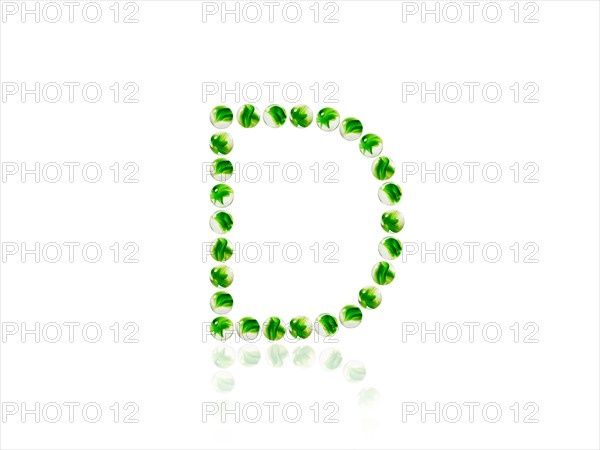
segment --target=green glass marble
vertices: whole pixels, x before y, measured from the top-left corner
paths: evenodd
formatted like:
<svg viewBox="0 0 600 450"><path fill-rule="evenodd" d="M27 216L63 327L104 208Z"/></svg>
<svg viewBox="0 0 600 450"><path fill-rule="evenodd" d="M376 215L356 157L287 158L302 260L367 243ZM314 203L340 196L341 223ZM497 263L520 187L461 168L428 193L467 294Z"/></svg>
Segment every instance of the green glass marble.
<svg viewBox="0 0 600 450"><path fill-rule="evenodd" d="M213 337L218 340L224 341L228 339L233 334L234 328L232 321L226 317L217 317L211 322L210 331Z"/></svg>
<svg viewBox="0 0 600 450"><path fill-rule="evenodd" d="M218 106L213 108L210 114L210 120L213 125L217 128L222 129L226 128L230 126L233 120L233 113L231 109L226 106Z"/></svg>
<svg viewBox="0 0 600 450"><path fill-rule="evenodd" d="M263 119L266 125L272 128L278 128L284 125L287 119L287 114L284 108L278 105L271 105L264 111L263 115Z"/></svg>
<svg viewBox="0 0 600 450"><path fill-rule="evenodd" d="M397 185L389 182L382 185L379 190L378 195L379 198L382 203L389 206L397 204L400 200L402 196L402 192L401 188Z"/></svg>
<svg viewBox="0 0 600 450"><path fill-rule="evenodd" d="M313 329L312 323L308 317L304 316L298 316L293 318L290 322L289 326L289 330L290 334L293 338L304 339L308 338L311 334Z"/></svg>
<svg viewBox="0 0 600 450"><path fill-rule="evenodd" d="M212 231L219 234L224 234L228 232L232 229L233 224L233 220L232 215L224 211L217 211L210 217L209 224Z"/></svg>
<svg viewBox="0 0 600 450"><path fill-rule="evenodd" d="M343 120L340 127L340 133L343 138L349 141L353 141L358 139L362 134L363 130L363 126L360 120L351 117Z"/></svg>
<svg viewBox="0 0 600 450"><path fill-rule="evenodd" d="M379 253L384 259L391 260L398 258L401 254L402 250L402 243L398 240L392 237L386 237L380 241L378 248Z"/></svg>
<svg viewBox="0 0 600 450"><path fill-rule="evenodd" d="M219 133L216 133L211 136L210 145L211 151L215 154L227 155L232 151L234 143L232 136L230 134L223 132Z"/></svg>
<svg viewBox="0 0 600 450"><path fill-rule="evenodd" d="M239 336L243 339L247 341L251 341L255 340L258 336L260 332L260 327L259 323L256 319L249 317L243 317L237 324L237 331Z"/></svg>
<svg viewBox="0 0 600 450"><path fill-rule="evenodd" d="M359 382L365 379L366 375L366 367L362 362L358 361L349 361L344 367L343 371L345 377L347 381L352 382Z"/></svg>
<svg viewBox="0 0 600 450"><path fill-rule="evenodd" d="M210 301L210 307L215 313L220 315L229 313L233 307L233 297L228 293L224 291L218 291L212 295Z"/></svg>
<svg viewBox="0 0 600 450"><path fill-rule="evenodd" d="M295 127L304 128L308 127L312 123L313 119L313 113L311 109L306 105L297 105L291 109L290 116L290 121Z"/></svg>
<svg viewBox="0 0 600 450"><path fill-rule="evenodd" d="M245 128L253 128L259 123L260 119L260 115L259 110L255 106L250 104L247 104L240 107L237 114L237 119L240 125Z"/></svg>
<svg viewBox="0 0 600 450"><path fill-rule="evenodd" d="M233 254L233 248L231 244L227 239L223 238L218 238L212 243L211 250L211 255L213 259L220 262L224 262L230 259Z"/></svg>
<svg viewBox="0 0 600 450"><path fill-rule="evenodd" d="M285 334L285 328L281 320L277 317L271 317L265 321L263 325L263 333L266 338L271 341L276 341L281 339Z"/></svg>
<svg viewBox="0 0 600 450"><path fill-rule="evenodd" d="M216 287L221 287L226 288L230 286L233 282L234 277L233 272L231 268L225 265L214 266L211 270L210 279L212 285Z"/></svg>
<svg viewBox="0 0 600 450"><path fill-rule="evenodd" d="M212 385L214 390L220 393L226 393L230 392L234 389L235 383L234 378L232 374L226 371L219 371L213 375L212 380Z"/></svg>
<svg viewBox="0 0 600 450"><path fill-rule="evenodd" d="M333 316L329 314L320 314L315 321L314 330L320 335L325 337L334 335L338 330L338 324L337 319Z"/></svg>
<svg viewBox="0 0 600 450"><path fill-rule="evenodd" d="M210 171L212 178L218 181L226 181L232 176L234 168L232 163L228 160L224 158L216 158L212 163L210 167Z"/></svg>
<svg viewBox="0 0 600 450"><path fill-rule="evenodd" d="M339 127L340 122L340 118L339 114L335 109L326 107L322 109L318 112L316 122L318 126L321 130L329 132L334 130Z"/></svg>
<svg viewBox="0 0 600 450"><path fill-rule="evenodd" d="M372 173L376 179L383 181L390 179L394 175L395 171L395 165L392 160L386 157L379 157L372 163Z"/></svg>
<svg viewBox="0 0 600 450"><path fill-rule="evenodd" d="M398 233L403 229L405 221L402 213L396 210L390 210L383 213L381 220L381 226L384 231L392 233Z"/></svg>
<svg viewBox="0 0 600 450"><path fill-rule="evenodd" d="M372 277L375 282L380 285L385 285L389 284L394 280L395 276L395 271L393 267L387 262L383 261L378 263L373 267L372 272Z"/></svg>
<svg viewBox="0 0 600 450"><path fill-rule="evenodd" d="M217 367L222 368L228 368L232 366L235 362L236 357L235 352L230 346L226 345L220 345L213 350L212 357L214 363Z"/></svg>
<svg viewBox="0 0 600 450"><path fill-rule="evenodd" d="M256 366L260 362L261 358L261 354L259 349L254 345L250 344L246 344L239 349L238 355L238 359L241 364L246 367L251 367Z"/></svg>
<svg viewBox="0 0 600 450"><path fill-rule="evenodd" d="M381 138L377 135L370 133L364 135L361 139L359 143L359 148L362 154L367 157L372 158L378 156L383 150L383 142Z"/></svg>
<svg viewBox="0 0 600 450"><path fill-rule="evenodd" d="M211 190L210 195L210 199L213 204L218 207L226 207L230 205L234 199L234 193L232 188L226 184L216 184Z"/></svg>
<svg viewBox="0 0 600 450"><path fill-rule="evenodd" d="M340 351L334 348L330 348L321 352L319 359L319 361L323 369L331 371L336 369L340 367L342 363L343 359L342 355Z"/></svg>
<svg viewBox="0 0 600 450"><path fill-rule="evenodd" d="M275 368L279 368L283 366L285 361L289 355L289 353L285 346L278 344L273 344L267 348L266 353L267 361Z"/></svg>
<svg viewBox="0 0 600 450"><path fill-rule="evenodd" d="M356 306L352 305L348 305L343 307L340 311L339 316L340 322L344 327L349 328L353 328L357 327L361 323L363 315L361 309Z"/></svg>
<svg viewBox="0 0 600 450"><path fill-rule="evenodd" d="M304 368L308 368L313 366L316 356L315 352L313 348L305 345L297 348L294 350L292 356L294 365L298 367Z"/></svg>
<svg viewBox="0 0 600 450"><path fill-rule="evenodd" d="M359 297L358 301L361 306L366 309L375 309L381 304L382 298L381 291L377 287L371 286L363 288L359 291Z"/></svg>

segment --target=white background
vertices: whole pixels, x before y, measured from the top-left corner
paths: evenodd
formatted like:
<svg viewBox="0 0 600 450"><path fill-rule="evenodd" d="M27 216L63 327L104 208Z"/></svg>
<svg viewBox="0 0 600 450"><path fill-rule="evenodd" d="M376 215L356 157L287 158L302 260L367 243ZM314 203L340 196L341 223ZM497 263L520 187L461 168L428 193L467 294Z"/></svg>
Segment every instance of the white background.
<svg viewBox="0 0 600 450"><path fill-rule="evenodd" d="M2 102L0 143L2 163L96 162L104 169L101 181L88 184L77 171L75 182L40 183L14 175L1 184L2 243L98 242L104 251L101 261L90 265L77 252L75 262L20 262L20 255L3 257L1 287L3 333L0 391L2 404L97 403L104 409L99 423L87 423L79 412L73 423L4 415L0 430L1 448L499 448L598 448L598 204L598 28L599 10L597 2L538 2L537 23L524 23L524 3L516 24L510 2L499 2L503 18L491 24L478 8L470 24L467 7L459 3L464 17L456 24L429 16L403 16L403 2L338 2L337 23L324 23L324 4L316 24L310 2L301 2L303 17L295 24L283 19L279 8L270 24L266 5L259 23L210 16L203 23L202 2L138 1L137 23L114 23L110 2L100 2L104 15L95 25L85 21L77 9L74 22L36 23L32 17L3 16L1 35L1 79L3 83L98 82L104 90L98 103L85 102L77 89L74 103L12 96ZM432 249L452 242L462 245L463 257L455 264L420 252L395 263L397 279L384 289L381 308L366 312L358 329L341 329L334 342L310 342L317 356L325 349L337 347L346 361L361 360L368 370L363 383L347 383L341 369L327 373L316 360L312 368L294 367L292 353L300 345L282 342L291 354L280 369L269 366L265 339L256 344L263 356L257 367L231 366L235 387L228 395L214 392L212 351L219 344L203 331L214 316L208 305L210 261L203 261L202 244L215 238L207 223L214 208L207 197L213 180L203 180L203 163L211 161L209 110L222 102L219 94L202 100L202 83L296 83L302 87L302 99L315 113L326 105L362 120L366 131L382 135L385 155L395 160L406 224L399 239ZM358 289L371 283L370 269L379 259L376 243L385 235L377 222L387 208L377 200L378 183L370 173L371 161L360 154L357 144L315 127L270 129L263 123L249 131L233 123L233 162L297 162L304 170L299 183L286 183L277 170L275 183L235 181L234 230L227 236L236 242L299 242L305 253L300 263L234 262L233 321L249 314L254 317L335 314L346 304L355 304ZM202 418L203 403L225 401L236 403L298 402L304 415L298 423L288 423L277 408L274 424ZM104 334L96 345L84 341L79 330L72 344L65 338L55 344L5 333L8 322L43 325L50 322L100 323ZM488 423L477 408L473 423L416 415L403 419L402 409L409 401L432 408L437 403L498 403L504 413L498 423ZM426 83L430 89L436 83L499 83L503 97L495 103L483 99L480 87L470 103L465 90L457 103L416 95L402 100L403 83ZM472 344L465 335L458 343L402 335L403 322L421 324L479 322ZM403 167L458 164L465 169L459 181L403 173ZM109 248L114 242L139 244L138 264L114 263ZM309 165L337 162L339 184L314 183ZM313 263L310 244L338 243L338 264ZM109 165L137 163L139 184L113 183ZM137 323L139 343L114 343L111 324ZM115 103L109 85L136 82L138 103ZM114 423L110 405L138 404L137 424ZM315 423L311 405L338 404L337 424ZM513 84L536 83L538 103L515 102ZM537 325L536 343L514 342L513 323ZM480 330L485 323L497 323L504 335L496 344L485 341ZM325 104L323 88L317 100L310 86L336 83L335 104ZM372 409L359 406L359 391L375 388L381 399ZM486 262L480 250L487 243L497 243L504 252L497 263ZM495 183L484 180L481 169L486 162L500 165L503 176ZM522 407L529 401L538 405L537 423L524 423ZM537 165L536 183L523 183L525 163ZM537 244L536 263L525 263L524 243ZM270 103L266 89L255 103L262 112ZM230 95L224 102L235 110L245 102ZM479 244L470 263L464 241ZM464 163L479 163L471 183ZM509 408L517 402L522 406L518 424ZM522 171L516 184L510 167L517 162ZM291 109L276 87L275 102ZM521 248L517 263L510 248L516 241ZM231 339L228 344L236 353L242 344Z"/></svg>

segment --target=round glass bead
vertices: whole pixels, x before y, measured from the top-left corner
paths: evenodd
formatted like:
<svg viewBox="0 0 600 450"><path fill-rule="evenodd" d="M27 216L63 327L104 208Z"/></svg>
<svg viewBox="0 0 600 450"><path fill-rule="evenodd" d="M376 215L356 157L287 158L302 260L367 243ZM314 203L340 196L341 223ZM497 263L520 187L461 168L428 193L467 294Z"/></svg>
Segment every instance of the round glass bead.
<svg viewBox="0 0 600 450"><path fill-rule="evenodd" d="M230 126L233 120L233 114L231 109L226 106L218 106L213 108L210 114L210 120L213 126L217 128L222 129L226 128Z"/></svg>

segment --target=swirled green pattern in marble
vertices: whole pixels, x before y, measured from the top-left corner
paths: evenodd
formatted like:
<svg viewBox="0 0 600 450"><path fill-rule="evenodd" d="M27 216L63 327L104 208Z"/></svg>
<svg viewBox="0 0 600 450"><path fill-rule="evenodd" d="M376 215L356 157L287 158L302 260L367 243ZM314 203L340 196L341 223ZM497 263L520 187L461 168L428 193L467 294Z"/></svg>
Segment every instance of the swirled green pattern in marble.
<svg viewBox="0 0 600 450"><path fill-rule="evenodd" d="M390 210L383 213L381 220L381 226L385 232L396 233L400 232L403 228L405 223L403 214L396 210Z"/></svg>
<svg viewBox="0 0 600 450"><path fill-rule="evenodd" d="M224 158L216 158L212 163L210 167L210 171L212 178L218 181L226 181L232 176L234 168L232 163L228 160Z"/></svg>
<svg viewBox="0 0 600 450"><path fill-rule="evenodd" d="M395 271L392 265L387 262L383 261L378 263L373 267L372 272L372 277L375 282L380 285L385 285L390 284L394 280L395 276Z"/></svg>
<svg viewBox="0 0 600 450"><path fill-rule="evenodd" d="M382 185L379 189L378 196L381 202L389 206L397 204L401 199L402 195L402 191L400 187L393 183L388 182Z"/></svg>
<svg viewBox="0 0 600 450"><path fill-rule="evenodd" d="M217 211L210 217L209 223L211 230L219 234L224 234L228 232L232 229L233 224L233 220L232 215L224 211Z"/></svg>
<svg viewBox="0 0 600 450"><path fill-rule="evenodd" d="M230 134L223 132L219 133L216 133L211 136L210 145L211 151L215 154L227 155L232 151L234 143L232 136Z"/></svg>
<svg viewBox="0 0 600 450"><path fill-rule="evenodd" d="M361 309L356 306L352 305L347 305L342 308L339 314L340 323L347 328L354 328L358 326L361 322L363 317Z"/></svg>
<svg viewBox="0 0 600 450"><path fill-rule="evenodd" d="M218 340L224 341L228 339L233 333L234 327L232 321L226 317L216 317L211 323L210 330L213 337Z"/></svg>
<svg viewBox="0 0 600 450"><path fill-rule="evenodd" d="M295 127L304 128L308 127L312 123L313 119L313 113L311 109L306 105L299 105L292 108L290 114L290 121Z"/></svg>
<svg viewBox="0 0 600 450"><path fill-rule="evenodd" d="M392 160L386 157L382 156L377 158L372 165L372 172L375 177L379 180L384 181L390 179L394 175L395 171L395 166Z"/></svg>
<svg viewBox="0 0 600 450"><path fill-rule="evenodd" d="M260 119L260 115L259 111L255 106L250 104L247 104L240 107L237 114L237 118L240 125L245 128L253 128L259 123Z"/></svg>
<svg viewBox="0 0 600 450"><path fill-rule="evenodd" d="M363 126L360 120L351 117L343 120L340 127L340 133L343 138L349 141L353 141L358 139L361 135L363 131Z"/></svg>
<svg viewBox="0 0 600 450"><path fill-rule="evenodd" d="M228 293L224 291L218 291L212 295L210 301L210 306L213 311L217 314L226 314L230 312L233 307L233 297Z"/></svg>
<svg viewBox="0 0 600 450"><path fill-rule="evenodd" d="M287 119L287 114L284 108L278 105L271 105L264 111L263 115L263 119L266 125L272 128L278 128L284 125Z"/></svg>
<svg viewBox="0 0 600 450"><path fill-rule="evenodd" d="M226 288L230 286L233 282L234 277L231 268L225 265L214 266L211 270L210 280L213 286Z"/></svg>
<svg viewBox="0 0 600 450"><path fill-rule="evenodd" d="M367 157L372 158L378 156L383 150L383 142L381 138L377 135L371 133L369 134L365 134L361 139L359 143L359 148L362 154Z"/></svg>
<svg viewBox="0 0 600 450"><path fill-rule="evenodd" d="M318 112L316 122L318 126L321 130L329 132L335 130L339 126L340 122L340 118L339 114L335 109L326 107L322 109Z"/></svg>
<svg viewBox="0 0 600 450"><path fill-rule="evenodd" d="M285 328L281 321L278 317L271 317L265 321L263 325L263 333L266 338L271 341L275 341L281 339L285 334Z"/></svg>
<svg viewBox="0 0 600 450"><path fill-rule="evenodd" d="M386 237L380 241L378 248L379 253L384 259L391 260L398 258L401 254L402 250L402 243L398 240L392 237Z"/></svg>
<svg viewBox="0 0 600 450"><path fill-rule="evenodd" d="M230 126L233 120L233 113L231 109L225 106L217 106L211 111L210 116L210 120L213 125L217 128L222 129L226 128Z"/></svg>
<svg viewBox="0 0 600 450"><path fill-rule="evenodd" d="M329 314L320 314L315 321L314 330L320 335L325 337L334 335L338 330L338 324L337 319L333 316Z"/></svg>
<svg viewBox="0 0 600 450"><path fill-rule="evenodd" d="M255 319L251 317L245 317L240 319L237 326L238 335L243 339L249 341L255 340L258 336L260 332L260 327L259 322Z"/></svg>
<svg viewBox="0 0 600 450"><path fill-rule="evenodd" d="M226 184L216 184L211 190L210 195L210 199L213 204L218 207L226 207L230 205L234 199L234 193L232 188Z"/></svg>
<svg viewBox="0 0 600 450"><path fill-rule="evenodd" d="M228 240L224 238L217 238L213 243L211 249L211 254L212 258L219 262L223 262L229 260L233 253L233 248Z"/></svg>
<svg viewBox="0 0 600 450"><path fill-rule="evenodd" d="M359 297L358 301L361 306L366 309L375 309L381 304L382 298L381 291L377 287L371 286L363 288L359 291Z"/></svg>
<svg viewBox="0 0 600 450"><path fill-rule="evenodd" d="M311 334L313 329L312 324L309 318L305 316L298 316L293 318L290 322L289 326L289 330L290 334L293 338L304 339L308 338Z"/></svg>

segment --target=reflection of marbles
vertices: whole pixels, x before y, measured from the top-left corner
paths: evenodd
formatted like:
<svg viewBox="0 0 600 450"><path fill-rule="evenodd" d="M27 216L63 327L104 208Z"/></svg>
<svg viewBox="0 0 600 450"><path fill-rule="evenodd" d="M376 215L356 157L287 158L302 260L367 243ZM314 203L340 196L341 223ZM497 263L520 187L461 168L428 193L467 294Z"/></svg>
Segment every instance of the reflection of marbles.
<svg viewBox="0 0 600 450"><path fill-rule="evenodd" d="M319 361L324 370L334 370L340 367L343 359L340 351L334 348L330 348L321 352L320 356Z"/></svg>
<svg viewBox="0 0 600 450"><path fill-rule="evenodd" d="M379 253L384 259L391 260L398 258L401 254L402 250L402 243L398 240L392 237L386 237L380 241L378 248Z"/></svg>
<svg viewBox="0 0 600 450"><path fill-rule="evenodd" d="M293 352L293 361L294 365L299 366L297 367L307 368L312 366L316 358L315 351L309 346L302 346L297 348Z"/></svg>
<svg viewBox="0 0 600 450"><path fill-rule="evenodd" d="M223 262L229 260L233 253L233 248L230 243L227 239L221 237L216 239L212 244L211 249L211 254L212 258L219 262Z"/></svg>
<svg viewBox="0 0 600 450"><path fill-rule="evenodd" d="M373 279L377 284L381 285L385 285L390 284L394 280L395 276L395 271L392 265L383 261L378 263L373 267L372 271L372 275Z"/></svg>
<svg viewBox="0 0 600 450"><path fill-rule="evenodd" d="M212 355L213 361L216 366L220 368L227 368L233 365L235 361L235 352L230 346L226 345L221 345L214 349Z"/></svg>
<svg viewBox="0 0 600 450"><path fill-rule="evenodd" d="M214 389L218 392L223 393L227 393L232 391L235 385L234 378L232 374L226 371L219 371L213 375L212 380L212 385Z"/></svg>
<svg viewBox="0 0 600 450"><path fill-rule="evenodd" d="M224 341L228 339L233 333L233 322L229 319L225 317L216 317L211 323L210 330L213 337L218 340Z"/></svg>
<svg viewBox="0 0 600 450"><path fill-rule="evenodd" d="M356 306L352 305L348 305L343 307L340 311L339 316L340 322L344 327L349 328L355 328L361 323L362 319L362 313L361 309Z"/></svg>
<svg viewBox="0 0 600 450"><path fill-rule="evenodd" d="M313 113L311 109L306 105L299 105L292 108L290 114L290 121L295 127L306 128L312 123L313 119Z"/></svg>
<svg viewBox="0 0 600 450"><path fill-rule="evenodd" d="M294 338L305 339L311 335L312 331L312 324L309 318L305 316L297 316L290 321L289 328L290 335Z"/></svg>
<svg viewBox="0 0 600 450"><path fill-rule="evenodd" d="M247 104L240 107L237 114L237 119L240 125L245 128L253 128L259 123L260 119L260 115L259 111L255 106L250 104Z"/></svg>
<svg viewBox="0 0 600 450"><path fill-rule="evenodd" d="M343 120L340 127L340 133L343 138L349 141L353 141L358 139L361 135L363 131L363 127L362 123L358 119L350 117Z"/></svg>
<svg viewBox="0 0 600 450"><path fill-rule="evenodd" d="M230 205L234 200L234 196L233 189L229 186L225 184L216 184L211 190L210 195L210 199L213 204L218 207L226 207Z"/></svg>
<svg viewBox="0 0 600 450"><path fill-rule="evenodd" d="M362 362L358 361L349 361L344 367L343 371L346 379L351 382L359 382L365 379L366 374L366 370L365 366Z"/></svg>
<svg viewBox="0 0 600 450"><path fill-rule="evenodd" d="M220 265L212 268L211 271L210 280L213 286L227 288L232 284L234 278L232 269L225 265Z"/></svg>
<svg viewBox="0 0 600 450"><path fill-rule="evenodd" d="M265 321L263 325L263 331L264 335L267 339L271 341L275 341L280 339L284 336L285 332L285 328L281 321L278 317L271 317Z"/></svg>
<svg viewBox="0 0 600 450"><path fill-rule="evenodd" d="M284 345L278 344L273 344L267 348L266 353L267 359L272 366L276 368L283 366L285 360L288 356L288 351Z"/></svg>
<svg viewBox="0 0 600 450"><path fill-rule="evenodd" d="M255 366L260 362L261 356L260 350L255 345L247 344L240 348L238 355L239 362L244 366L249 367Z"/></svg>
<svg viewBox="0 0 600 450"><path fill-rule="evenodd" d="M375 177L379 180L384 181L390 179L394 175L395 171L395 165L392 160L384 156L376 158L372 165L372 172Z"/></svg>
<svg viewBox="0 0 600 450"><path fill-rule="evenodd" d="M397 185L393 183L386 183L381 186L378 192L378 196L381 202L387 205L394 205L399 202L402 196L402 192L401 188Z"/></svg>
<svg viewBox="0 0 600 450"><path fill-rule="evenodd" d="M383 142L381 138L377 135L370 133L364 135L361 139L359 144L359 148L362 154L367 157L372 158L378 156L383 150Z"/></svg>
<svg viewBox="0 0 600 450"><path fill-rule="evenodd" d="M237 331L239 336L243 339L248 341L252 341L258 337L260 331L260 327L259 323L256 319L249 317L243 317L237 324Z"/></svg>
<svg viewBox="0 0 600 450"><path fill-rule="evenodd" d="M219 234L224 234L230 231L233 225L233 220L232 216L228 212L222 211L216 211L210 218L209 224L212 231Z"/></svg>
<svg viewBox="0 0 600 450"><path fill-rule="evenodd" d="M334 335L338 329L338 325L337 321L335 317L329 314L320 314L315 321L314 330L320 335L325 337Z"/></svg>
<svg viewBox="0 0 600 450"><path fill-rule="evenodd" d="M360 407L367 409L371 409L375 408L378 404L380 400L380 394L378 390L374 388L366 388L368 389L363 389L359 392L358 397L358 402Z"/></svg>
<svg viewBox="0 0 600 450"><path fill-rule="evenodd" d="M381 226L386 232L397 233L403 229L405 221L404 217L402 213L396 210L391 210L383 213L381 220Z"/></svg>
<svg viewBox="0 0 600 450"><path fill-rule="evenodd" d="M216 133L211 136L210 147L211 151L216 154L227 155L232 151L234 143L232 136L230 134L223 132L219 133Z"/></svg>
<svg viewBox="0 0 600 450"><path fill-rule="evenodd" d="M339 114L335 109L326 107L322 109L318 112L316 122L319 128L324 131L333 131L338 127L340 123L340 119Z"/></svg>
<svg viewBox="0 0 600 450"><path fill-rule="evenodd" d="M286 123L287 115L285 109L278 105L271 105L264 111L263 115L263 119L267 126L273 128L277 128L282 126Z"/></svg>
<svg viewBox="0 0 600 450"><path fill-rule="evenodd" d="M219 291L212 295L210 302L210 306L213 311L217 314L226 314L230 312L233 306L233 300L232 296L228 293L224 291Z"/></svg>
<svg viewBox="0 0 600 450"><path fill-rule="evenodd" d="M210 120L213 125L217 128L222 129L226 128L230 126L233 120L233 113L231 109L225 106L217 106L211 111L210 116Z"/></svg>
<svg viewBox="0 0 600 450"><path fill-rule="evenodd" d="M216 158L212 163L210 167L210 171L212 178L218 181L226 181L230 178L233 173L234 168L232 163L228 160L224 158Z"/></svg>
<svg viewBox="0 0 600 450"><path fill-rule="evenodd" d="M382 296L380 291L377 287L371 286L363 288L359 291L359 303L363 308L368 309L376 309L380 305L382 300Z"/></svg>

